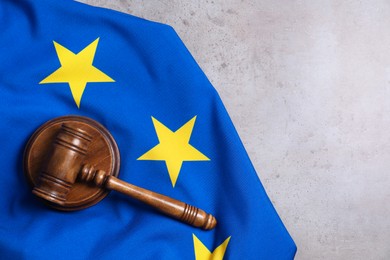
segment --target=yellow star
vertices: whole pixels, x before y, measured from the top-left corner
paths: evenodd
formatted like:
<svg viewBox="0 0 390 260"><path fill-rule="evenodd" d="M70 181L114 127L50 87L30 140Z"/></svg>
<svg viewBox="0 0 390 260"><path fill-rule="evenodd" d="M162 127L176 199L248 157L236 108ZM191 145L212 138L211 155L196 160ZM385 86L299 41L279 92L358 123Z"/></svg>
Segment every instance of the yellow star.
<svg viewBox="0 0 390 260"><path fill-rule="evenodd" d="M231 236L229 237L211 253L211 252L193 233L193 239L195 255L195 259L198 260L222 260L225 254L228 244L230 240Z"/></svg>
<svg viewBox="0 0 390 260"><path fill-rule="evenodd" d="M195 116L179 129L174 132L154 118L152 116L152 120L159 140L159 143L147 152L137 159L140 160L152 160L165 161L173 188L175 186L183 161L207 161L211 160L188 143L189 142L196 118Z"/></svg>
<svg viewBox="0 0 390 260"><path fill-rule="evenodd" d="M80 108L80 104L83 93L88 82L114 82L114 80L92 65L99 40L98 38L90 44L77 54L76 54L54 41L53 42L61 65L62 66L55 71L40 82L40 84L51 83L68 83L75 102L78 108Z"/></svg>

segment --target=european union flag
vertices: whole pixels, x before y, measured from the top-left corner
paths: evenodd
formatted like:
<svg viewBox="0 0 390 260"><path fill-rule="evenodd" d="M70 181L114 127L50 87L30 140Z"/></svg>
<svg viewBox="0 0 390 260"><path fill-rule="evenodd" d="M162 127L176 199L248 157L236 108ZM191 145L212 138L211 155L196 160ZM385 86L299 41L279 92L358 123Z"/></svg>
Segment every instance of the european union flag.
<svg viewBox="0 0 390 260"><path fill-rule="evenodd" d="M1 0L0 5L0 113L1 117L0 140L1 149L0 216L0 256L4 259L227 259L293 259L296 247L269 200L218 95L179 38L171 27L117 12L89 6L71 1L31 0ZM22 162L24 148L29 137L41 124L53 118L70 114L90 117L104 125L115 138L121 153L120 179L195 205L216 216L218 223L216 229L205 231L183 224L120 194L114 192L94 206L83 210L66 213L48 208L33 196L23 175Z"/></svg>

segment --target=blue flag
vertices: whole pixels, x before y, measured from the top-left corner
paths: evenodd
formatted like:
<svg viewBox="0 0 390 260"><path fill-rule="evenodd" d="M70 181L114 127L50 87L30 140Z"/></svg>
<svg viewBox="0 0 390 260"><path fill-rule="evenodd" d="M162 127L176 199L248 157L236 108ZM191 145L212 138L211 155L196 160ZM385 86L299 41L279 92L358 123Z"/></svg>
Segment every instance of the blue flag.
<svg viewBox="0 0 390 260"><path fill-rule="evenodd" d="M218 95L179 38L171 27L117 12L70 1L30 0L1 0L0 5L0 146L1 191L0 202L0 258L5 259L228 259L293 259L296 247L268 198ZM109 130L117 142L121 157L119 179L197 206L214 215L218 221L216 228L210 231L201 230L172 219L119 193L112 192L99 203L86 209L72 212L63 212L49 208L34 196L23 174L23 151L30 136L40 125L53 118L66 115L77 115L89 117L99 122Z"/></svg>

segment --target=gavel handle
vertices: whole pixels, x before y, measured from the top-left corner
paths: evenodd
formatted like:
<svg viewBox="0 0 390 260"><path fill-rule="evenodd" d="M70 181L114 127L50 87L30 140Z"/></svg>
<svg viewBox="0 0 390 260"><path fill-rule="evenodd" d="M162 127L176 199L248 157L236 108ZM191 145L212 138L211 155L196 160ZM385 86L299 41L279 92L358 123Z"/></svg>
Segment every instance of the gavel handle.
<svg viewBox="0 0 390 260"><path fill-rule="evenodd" d="M131 184L123 181L111 175L107 175L104 171L98 170L94 170L92 166L86 164L82 169L79 176L80 180L87 182L94 182L97 186L102 186L108 189L120 192L151 206L165 214L193 226L208 230L213 229L217 223L215 217L198 208L187 204L183 202L169 197Z"/></svg>

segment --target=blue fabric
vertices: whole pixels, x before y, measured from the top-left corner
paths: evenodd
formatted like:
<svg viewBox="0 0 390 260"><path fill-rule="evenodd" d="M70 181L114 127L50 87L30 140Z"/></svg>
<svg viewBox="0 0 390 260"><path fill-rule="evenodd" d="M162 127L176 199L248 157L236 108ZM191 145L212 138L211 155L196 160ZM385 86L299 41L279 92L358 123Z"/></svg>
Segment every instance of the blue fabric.
<svg viewBox="0 0 390 260"><path fill-rule="evenodd" d="M89 6L72 1L26 0L1 0L0 5L0 164L1 173L0 190L0 259L195 259L193 234L212 252L230 236L224 259L293 259L296 247L268 198L218 95L179 38L171 27L113 11ZM112 192L98 204L87 209L66 213L50 209L34 197L23 173L22 165L23 151L29 137L43 123L56 117L70 114L91 117L104 125L113 134L121 153L120 179L175 198L204 209L217 217L219 223L213 231L205 231L183 224L120 194ZM211 161L183 162L175 188L171 184L166 165L163 161L136 160L157 144L158 140L151 116L173 131L175 131L197 115L189 144L208 157ZM88 82L82 96L80 108L75 105L68 83L38 84L61 66L53 42L57 42L77 54L99 37L93 65L116 82Z"/></svg>

